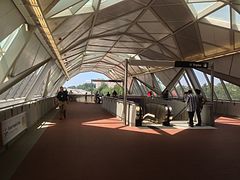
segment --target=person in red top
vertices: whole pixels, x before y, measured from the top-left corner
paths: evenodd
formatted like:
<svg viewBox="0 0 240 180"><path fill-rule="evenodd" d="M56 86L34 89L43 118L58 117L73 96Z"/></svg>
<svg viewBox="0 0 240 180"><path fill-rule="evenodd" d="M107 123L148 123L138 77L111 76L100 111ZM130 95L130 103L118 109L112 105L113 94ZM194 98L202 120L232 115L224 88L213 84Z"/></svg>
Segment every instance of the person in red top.
<svg viewBox="0 0 240 180"><path fill-rule="evenodd" d="M148 97L152 97L153 95L152 91L148 91L147 95Z"/></svg>

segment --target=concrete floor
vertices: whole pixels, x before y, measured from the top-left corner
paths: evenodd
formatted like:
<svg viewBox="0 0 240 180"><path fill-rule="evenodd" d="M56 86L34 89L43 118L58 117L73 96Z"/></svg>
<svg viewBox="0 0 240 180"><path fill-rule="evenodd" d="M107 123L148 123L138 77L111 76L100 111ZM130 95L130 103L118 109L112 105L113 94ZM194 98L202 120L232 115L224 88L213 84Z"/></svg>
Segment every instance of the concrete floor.
<svg viewBox="0 0 240 180"><path fill-rule="evenodd" d="M91 104L71 103L68 106L67 120L58 120L57 116L53 121L45 119L45 124L43 124L31 132L26 132L33 134L48 127L46 131L39 135L37 143L31 143L31 150L24 153L24 149L21 145L28 143L27 139L16 142L18 146L13 145L4 153L0 155L0 164L5 164L11 171L11 179L16 180L44 180L48 179L77 180L123 180L134 179L139 180L154 179L175 180L179 179L200 180L235 180L240 178L240 158L239 154L240 150L240 138L238 138L240 130L240 120L222 117L216 121L216 128L206 129L162 128L147 128L127 127L119 120L113 117L102 109L101 105ZM20 156L23 154L22 158L18 158L18 163L14 165L11 159L16 159L15 156ZM1 180L9 179L10 175L6 176L1 176ZM6 155L8 156L9 160L7 160Z"/></svg>

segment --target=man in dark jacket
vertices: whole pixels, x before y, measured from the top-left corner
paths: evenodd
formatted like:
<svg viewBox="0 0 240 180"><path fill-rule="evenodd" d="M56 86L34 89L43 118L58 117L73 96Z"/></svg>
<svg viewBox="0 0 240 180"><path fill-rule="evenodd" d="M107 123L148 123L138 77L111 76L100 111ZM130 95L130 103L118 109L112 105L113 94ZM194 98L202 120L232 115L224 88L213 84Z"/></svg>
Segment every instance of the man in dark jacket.
<svg viewBox="0 0 240 180"><path fill-rule="evenodd" d="M60 119L65 118L66 118L66 104L68 100L68 92L66 89L65 92L62 86L61 86L59 91L57 95L58 102L60 113Z"/></svg>
<svg viewBox="0 0 240 180"><path fill-rule="evenodd" d="M201 126L202 122L201 117L201 113L203 106L204 103L205 105L206 100L201 94L201 90L197 89L195 89L196 94L198 102L197 100L197 102L196 115L197 113L198 123L197 122L196 126Z"/></svg>
<svg viewBox="0 0 240 180"><path fill-rule="evenodd" d="M189 126L192 127L193 127L194 123L193 125L193 120L194 114L197 108L197 105L198 101L197 96L193 94L192 90L189 90L188 93L186 100L186 102L185 102L187 105L187 110L189 117Z"/></svg>

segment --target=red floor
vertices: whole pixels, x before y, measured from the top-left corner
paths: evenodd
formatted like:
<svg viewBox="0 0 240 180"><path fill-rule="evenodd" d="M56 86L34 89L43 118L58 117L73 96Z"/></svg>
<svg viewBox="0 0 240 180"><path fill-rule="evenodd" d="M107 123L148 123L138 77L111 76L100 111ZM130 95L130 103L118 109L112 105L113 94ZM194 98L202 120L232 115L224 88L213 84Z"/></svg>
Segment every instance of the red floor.
<svg viewBox="0 0 240 180"><path fill-rule="evenodd" d="M68 116L66 120L56 120L56 124L45 123L50 126L45 132L22 163L12 178L14 180L110 180L173 180L177 179L190 180L236 180L240 179L240 120L227 119L222 117L218 119L216 125L217 129L213 130L199 130L195 129L187 130L164 130L142 129L125 127L121 122L102 110L100 105L74 103L69 105L68 110Z"/></svg>

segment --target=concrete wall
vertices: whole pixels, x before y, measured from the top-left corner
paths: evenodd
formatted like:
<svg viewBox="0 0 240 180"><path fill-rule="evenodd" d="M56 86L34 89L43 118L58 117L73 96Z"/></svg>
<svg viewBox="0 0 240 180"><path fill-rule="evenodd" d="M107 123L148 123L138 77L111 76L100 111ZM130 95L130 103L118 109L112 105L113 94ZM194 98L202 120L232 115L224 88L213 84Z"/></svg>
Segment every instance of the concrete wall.
<svg viewBox="0 0 240 180"><path fill-rule="evenodd" d="M85 101L85 95L69 95L69 99L70 101L79 102L94 103L94 95L87 95L87 101Z"/></svg>
<svg viewBox="0 0 240 180"><path fill-rule="evenodd" d="M239 118L240 114L240 102L226 102L222 101L224 102L215 102L215 114L217 115L232 116L238 116Z"/></svg>
<svg viewBox="0 0 240 180"><path fill-rule="evenodd" d="M56 107L55 103L54 102L54 98L47 98L45 99L40 100L36 101L33 101L27 104L23 104L10 107L7 109L1 109L0 112L0 125L1 123L1 122L17 115L23 112L26 112L26 114L27 128L29 128L32 126L41 118L47 113L51 110ZM1 129L0 130L0 134L2 134ZM0 143L1 141L3 139L0 139ZM1 150L1 145L0 148Z"/></svg>
<svg viewBox="0 0 240 180"><path fill-rule="evenodd" d="M121 119L123 118L123 100L111 97L104 97L103 100L102 106L105 110L109 112L115 116ZM135 126L136 124L136 106L134 102L128 101L127 104L127 124L130 126Z"/></svg>
<svg viewBox="0 0 240 180"><path fill-rule="evenodd" d="M27 123L28 127L30 127L34 124L42 117L48 112L54 108L55 106L54 102L54 98L49 98L41 100L37 101L34 101L28 104L27 104L16 106L15 107L0 111L0 122L4 120L8 119L23 112L26 112Z"/></svg>

